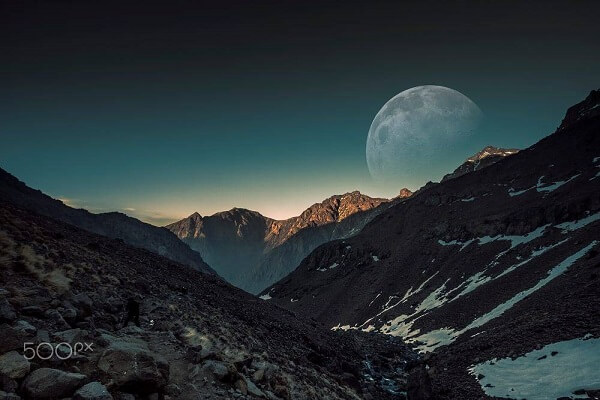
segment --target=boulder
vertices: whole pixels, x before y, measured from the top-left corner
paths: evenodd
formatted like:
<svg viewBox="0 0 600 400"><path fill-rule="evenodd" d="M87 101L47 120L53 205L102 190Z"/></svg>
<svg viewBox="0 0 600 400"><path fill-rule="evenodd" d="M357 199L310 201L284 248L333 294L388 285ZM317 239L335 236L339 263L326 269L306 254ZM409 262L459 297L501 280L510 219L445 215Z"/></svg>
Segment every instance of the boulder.
<svg viewBox="0 0 600 400"><path fill-rule="evenodd" d="M73 306L77 309L78 314L81 318L89 316L92 314L93 306L93 302L88 295L84 293L80 293L72 297L72 301Z"/></svg>
<svg viewBox="0 0 600 400"><path fill-rule="evenodd" d="M0 391L0 400L20 400L21 398L21 397L14 393L9 393L2 391Z"/></svg>
<svg viewBox="0 0 600 400"><path fill-rule="evenodd" d="M263 369L259 369L255 371L253 375L253 380L257 382L261 382L263 379L265 375L265 370Z"/></svg>
<svg viewBox="0 0 600 400"><path fill-rule="evenodd" d="M113 400L113 398L104 385L99 382L92 382L85 385L78 390L73 396L73 400Z"/></svg>
<svg viewBox="0 0 600 400"><path fill-rule="evenodd" d="M67 303L66 302L65 307L62 307L58 308L58 311L64 320L71 325L72 325L76 322L77 318L77 310L71 306Z"/></svg>
<svg viewBox="0 0 600 400"><path fill-rule="evenodd" d="M161 356L152 352L143 340L131 337L119 337L103 334L101 339L109 344L98 361L98 367L112 378L116 387L132 393L152 393L165 386L169 376L169 366L167 361Z"/></svg>
<svg viewBox="0 0 600 400"><path fill-rule="evenodd" d="M28 337L26 333L12 327L7 324L0 324L0 353L4 353L13 350L22 350L24 342L26 342Z"/></svg>
<svg viewBox="0 0 600 400"><path fill-rule="evenodd" d="M14 321L17 317L17 315L12 305L4 298L0 298L0 321L5 321L10 322Z"/></svg>
<svg viewBox="0 0 600 400"><path fill-rule="evenodd" d="M70 329L63 331L54 333L53 336L58 342L64 342L69 343L72 347L78 342L84 342L85 338L90 334L85 330L77 328Z"/></svg>
<svg viewBox="0 0 600 400"><path fill-rule="evenodd" d="M24 394L31 398L42 400L47 400L59 398L69 397L80 387L84 384L87 379L85 375L74 373L70 373L55 369L47 368L40 368L29 374L25 379L22 386Z"/></svg>
<svg viewBox="0 0 600 400"><path fill-rule="evenodd" d="M26 334L30 334L33 335L37 332L37 328L28 322L23 320L19 320L14 324L14 328L23 332Z"/></svg>
<svg viewBox="0 0 600 400"><path fill-rule="evenodd" d="M1 373L0 374L0 390L10 393L15 393L17 390L19 385L18 385L17 381Z"/></svg>
<svg viewBox="0 0 600 400"><path fill-rule="evenodd" d="M1 373L12 379L19 379L25 377L29 373L30 369L30 363L24 356L20 354L16 351L11 351L0 356L0 373Z"/></svg>
<svg viewBox="0 0 600 400"><path fill-rule="evenodd" d="M258 397L265 397L265 394L250 380L245 377L244 376L247 387L247 392L252 395Z"/></svg>
<svg viewBox="0 0 600 400"><path fill-rule="evenodd" d="M71 327L65 320L59 312L55 309L48 309L44 314L45 318L55 323L58 327L66 329L72 328Z"/></svg>
<svg viewBox="0 0 600 400"><path fill-rule="evenodd" d="M235 367L231 364L227 364L223 362L215 360L207 360L202 364L194 371L194 375L201 375L205 377L211 377L217 380L222 381L229 381L236 373Z"/></svg>
<svg viewBox="0 0 600 400"><path fill-rule="evenodd" d="M248 386L245 379L238 379L235 383L235 387L238 391L244 395L247 395L248 393Z"/></svg>

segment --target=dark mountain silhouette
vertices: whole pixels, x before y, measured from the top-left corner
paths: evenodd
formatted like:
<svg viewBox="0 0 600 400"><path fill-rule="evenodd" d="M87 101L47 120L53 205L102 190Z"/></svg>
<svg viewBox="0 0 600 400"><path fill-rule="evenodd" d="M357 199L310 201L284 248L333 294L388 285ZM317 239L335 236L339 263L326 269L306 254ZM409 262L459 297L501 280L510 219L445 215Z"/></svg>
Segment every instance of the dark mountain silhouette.
<svg viewBox="0 0 600 400"><path fill-rule="evenodd" d="M322 245L305 258L294 272L262 292L262 298L303 315L311 316L335 330L360 330L397 336L430 353L414 376L422 390L413 389L411 399L477 399L492 393L510 394L511 387L502 388L490 377L472 372L474 366L495 358L514 359L534 350L540 352L548 345L567 340L600 337L600 146L600 91L594 91L582 102L570 108L558 130L534 145L484 168L473 168L439 184L429 184L408 199L386 209L365 226L358 235ZM582 380L576 389L582 394L597 387L587 387ZM424 388L431 381L431 395Z"/></svg>
<svg viewBox="0 0 600 400"><path fill-rule="evenodd" d="M217 272L231 283L252 293L257 293L266 287L289 273L308 254L319 245L330 240L347 237L357 233L365 224L390 203L387 199L371 198L356 191L342 195L333 196L308 208L299 216L284 220L274 220L266 217L257 212L238 208L204 217L197 213L166 227L199 253Z"/></svg>
<svg viewBox="0 0 600 400"><path fill-rule="evenodd" d="M215 273L204 261L201 256L180 240L167 229L145 223L121 213L115 212L94 214L82 209L74 209L51 197L46 195L40 191L32 189L4 170L0 168L0 202L9 203L70 224L107 237L120 239L131 245L145 249L205 272Z"/></svg>

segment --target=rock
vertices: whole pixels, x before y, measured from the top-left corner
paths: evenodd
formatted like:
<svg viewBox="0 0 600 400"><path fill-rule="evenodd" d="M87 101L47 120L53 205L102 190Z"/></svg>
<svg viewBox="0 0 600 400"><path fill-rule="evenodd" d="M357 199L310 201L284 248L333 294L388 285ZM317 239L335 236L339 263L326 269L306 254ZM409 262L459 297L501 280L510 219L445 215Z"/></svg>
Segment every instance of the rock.
<svg viewBox="0 0 600 400"><path fill-rule="evenodd" d="M80 293L72 297L72 303L76 308L78 313L80 317L86 317L92 315L93 306L93 302L88 295L84 293Z"/></svg>
<svg viewBox="0 0 600 400"><path fill-rule="evenodd" d="M33 340L36 343L40 343L44 342L47 343L51 341L50 338L48 331L41 329L39 330L38 330Z"/></svg>
<svg viewBox="0 0 600 400"><path fill-rule="evenodd" d="M64 320L71 325L75 323L77 319L77 310L71 306L69 305L70 306L59 308L58 311Z"/></svg>
<svg viewBox="0 0 600 400"><path fill-rule="evenodd" d="M44 316L44 311L41 307L37 306L26 306L21 309L21 313L24 315L36 317L40 317Z"/></svg>
<svg viewBox="0 0 600 400"><path fill-rule="evenodd" d="M203 375L211 375L215 378L221 381L226 381L235 373L235 369L232 365L228 365L220 361L214 360L206 360L201 366L201 368Z"/></svg>
<svg viewBox="0 0 600 400"><path fill-rule="evenodd" d="M115 399L120 400L135 400L135 396L129 393L122 392L118 392L115 396Z"/></svg>
<svg viewBox="0 0 600 400"><path fill-rule="evenodd" d="M104 334L101 339L109 343L98 361L98 367L103 371L110 375L114 382L115 386L128 392L149 394L158 390L165 386L168 380L169 374L169 366L166 360L161 356L150 351L146 343L142 340L130 337L115 337Z"/></svg>
<svg viewBox="0 0 600 400"><path fill-rule="evenodd" d="M257 397L265 397L265 394L250 380L246 378L245 379L247 387L247 392Z"/></svg>
<svg viewBox="0 0 600 400"><path fill-rule="evenodd" d="M199 357L201 360L210 359L216 359L216 360L220 359L219 355L213 350L209 348L202 348L199 353Z"/></svg>
<svg viewBox="0 0 600 400"><path fill-rule="evenodd" d="M0 373L1 373L12 379L19 379L25 377L29 373L30 369L30 363L24 356L20 354L16 351L11 351L0 356Z"/></svg>
<svg viewBox="0 0 600 400"><path fill-rule="evenodd" d="M171 383L166 386L164 390L164 393L173 397L176 398L181 395L182 391L182 390L177 384L173 383Z"/></svg>
<svg viewBox="0 0 600 400"><path fill-rule="evenodd" d="M248 393L248 386L245 379L239 379L235 382L235 386L237 390L244 395L247 395Z"/></svg>
<svg viewBox="0 0 600 400"><path fill-rule="evenodd" d="M96 381L87 384L80 388L73 396L73 400L113 400L113 398L104 385Z"/></svg>
<svg viewBox="0 0 600 400"><path fill-rule="evenodd" d="M32 325L28 322L23 320L20 320L15 323L14 328L23 332L27 334L31 334L32 335L36 333L37 332L37 328Z"/></svg>
<svg viewBox="0 0 600 400"><path fill-rule="evenodd" d="M0 390L1 390L5 392L12 393L16 392L18 388L18 384L16 380L12 379L5 375L1 373L0 374Z"/></svg>
<svg viewBox="0 0 600 400"><path fill-rule="evenodd" d="M53 336L56 340L60 342L64 342L69 343L72 347L78 342L84 342L84 339L90 334L86 331L78 328L70 329L63 331L54 333Z"/></svg>
<svg viewBox="0 0 600 400"><path fill-rule="evenodd" d="M74 391L83 385L87 379L85 375L74 373L70 373L55 369L47 368L41 368L34 371L25 378L22 386L24 394L32 398L41 400L68 397L72 395Z"/></svg>
<svg viewBox="0 0 600 400"><path fill-rule="evenodd" d="M273 391L275 395L276 396L280 398L287 399L291 398L290 397L289 392L286 386L278 384L280 385L274 385Z"/></svg>
<svg viewBox="0 0 600 400"><path fill-rule="evenodd" d="M4 298L0 298L0 321L12 322L13 321L17 318L17 315L12 305Z"/></svg>
<svg viewBox="0 0 600 400"><path fill-rule="evenodd" d="M255 371L253 375L253 379L255 382L259 382L263 380L265 374L265 370L264 369L260 369L256 371Z"/></svg>
<svg viewBox="0 0 600 400"><path fill-rule="evenodd" d="M9 393L2 391L0 391L0 400L20 400L21 398L21 397L14 393Z"/></svg>
<svg viewBox="0 0 600 400"><path fill-rule="evenodd" d="M6 324L0 324L0 353L4 353L13 350L23 350L23 345L27 338L27 334L24 332L16 329Z"/></svg>
<svg viewBox="0 0 600 400"><path fill-rule="evenodd" d="M56 309L48 309L44 314L45 318L55 323L58 327L68 329L72 328L70 326Z"/></svg>

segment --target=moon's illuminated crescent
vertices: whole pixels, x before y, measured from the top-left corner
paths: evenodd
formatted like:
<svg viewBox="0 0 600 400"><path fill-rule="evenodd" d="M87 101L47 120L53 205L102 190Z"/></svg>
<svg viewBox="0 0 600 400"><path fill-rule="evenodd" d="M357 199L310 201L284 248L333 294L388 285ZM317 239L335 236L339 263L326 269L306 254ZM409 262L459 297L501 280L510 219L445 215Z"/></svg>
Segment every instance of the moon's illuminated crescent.
<svg viewBox="0 0 600 400"><path fill-rule="evenodd" d="M369 130L366 147L366 155L368 168L372 177L379 181L398 180L408 176L414 171L424 167L435 157L442 156L446 147L470 134L480 122L482 113L476 104L458 91L445 87L428 85L411 88L400 93L388 101L376 115Z"/></svg>

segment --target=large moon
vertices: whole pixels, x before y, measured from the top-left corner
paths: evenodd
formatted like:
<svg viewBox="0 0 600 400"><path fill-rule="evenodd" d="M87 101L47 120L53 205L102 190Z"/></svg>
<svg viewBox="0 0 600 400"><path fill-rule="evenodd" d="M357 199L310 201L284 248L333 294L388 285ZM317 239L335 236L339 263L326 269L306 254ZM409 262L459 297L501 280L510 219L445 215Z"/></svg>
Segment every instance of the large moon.
<svg viewBox="0 0 600 400"><path fill-rule="evenodd" d="M447 157L447 152L470 136L478 126L483 114L478 106L466 96L455 90L443 86L425 85L411 88L400 93L392 98L382 107L373 120L368 135L366 146L366 157L369 171L374 180L399 182L410 180L432 164Z"/></svg>

